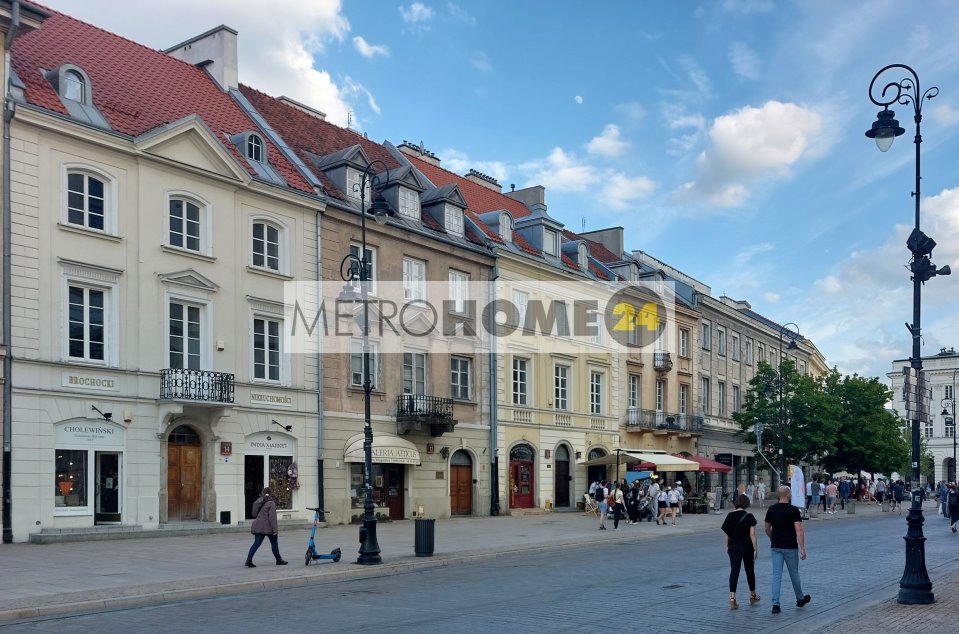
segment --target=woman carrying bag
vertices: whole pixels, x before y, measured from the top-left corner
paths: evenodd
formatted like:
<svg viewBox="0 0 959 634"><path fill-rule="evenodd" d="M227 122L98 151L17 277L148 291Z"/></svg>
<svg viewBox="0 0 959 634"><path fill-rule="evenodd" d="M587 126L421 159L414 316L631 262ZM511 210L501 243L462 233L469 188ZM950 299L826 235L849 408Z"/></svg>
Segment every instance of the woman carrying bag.
<svg viewBox="0 0 959 634"><path fill-rule="evenodd" d="M739 494L734 502L735 510L727 515L721 528L724 534L724 546L727 552L730 562L729 588L730 592L730 610L739 608L736 597L740 568L744 568L750 593L750 606L760 602L760 598L756 591L756 584L754 568L754 563L758 555L756 529L757 521L753 515L746 510L750 505L750 500L745 494Z"/></svg>
<svg viewBox="0 0 959 634"><path fill-rule="evenodd" d="M276 565L287 565L287 561L283 560L278 549L278 530L276 506L270 488L266 487L259 498L253 504L252 511L255 518L251 527L251 531L254 536L254 541L249 551L245 565L250 568L256 567L252 560L256 552L262 543L265 536L269 538L273 555L276 560Z"/></svg>

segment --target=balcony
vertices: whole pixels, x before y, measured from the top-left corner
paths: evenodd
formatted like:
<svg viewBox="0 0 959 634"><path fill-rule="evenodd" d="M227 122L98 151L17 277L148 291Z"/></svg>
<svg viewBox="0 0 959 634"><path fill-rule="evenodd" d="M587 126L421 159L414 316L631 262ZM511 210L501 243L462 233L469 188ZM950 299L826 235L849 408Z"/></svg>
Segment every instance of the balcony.
<svg viewBox="0 0 959 634"><path fill-rule="evenodd" d="M666 352L654 352L653 366L656 371L668 372L672 369L673 365L670 353Z"/></svg>
<svg viewBox="0 0 959 634"><path fill-rule="evenodd" d="M397 397L397 409L396 413L397 425L397 433L401 435L420 430L424 424L429 425L432 436L440 436L447 432L452 432L457 422L453 417L453 399L423 395L404 394Z"/></svg>
<svg viewBox="0 0 959 634"><path fill-rule="evenodd" d="M648 410L636 408L627 408L625 419L626 428L634 430L644 430L686 432L698 433L702 431L703 423L703 417L683 414L671 413L658 410Z"/></svg>
<svg viewBox="0 0 959 634"><path fill-rule="evenodd" d="M183 401L216 404L232 404L234 400L234 374L201 370L170 368L160 370L160 400Z"/></svg>

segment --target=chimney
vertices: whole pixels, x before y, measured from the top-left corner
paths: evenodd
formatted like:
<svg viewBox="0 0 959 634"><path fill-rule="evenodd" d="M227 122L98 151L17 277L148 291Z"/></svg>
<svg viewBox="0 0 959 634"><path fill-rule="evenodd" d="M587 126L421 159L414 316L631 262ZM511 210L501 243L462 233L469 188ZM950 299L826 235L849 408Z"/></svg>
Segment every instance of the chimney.
<svg viewBox="0 0 959 634"><path fill-rule="evenodd" d="M280 96L277 100L282 103L321 120L326 120L326 113L310 107L300 102L294 100L286 96Z"/></svg>
<svg viewBox="0 0 959 634"><path fill-rule="evenodd" d="M502 193L502 188L496 179L490 176L473 169L470 169L464 178L498 193Z"/></svg>
<svg viewBox="0 0 959 634"><path fill-rule="evenodd" d="M432 165L439 167L441 160L433 153L425 149L421 141L419 145L405 140L397 148L404 154L418 158Z"/></svg>
<svg viewBox="0 0 959 634"><path fill-rule="evenodd" d="M618 257L622 257L624 252L624 227L609 227L611 228L602 229L586 232L581 232L580 235L601 244Z"/></svg>
<svg viewBox="0 0 959 634"><path fill-rule="evenodd" d="M238 88L237 31L223 24L208 31L163 51L165 54L205 69L224 91Z"/></svg>
<svg viewBox="0 0 959 634"><path fill-rule="evenodd" d="M513 190L504 194L524 204L532 212L546 213L545 194L545 187L537 185L518 190Z"/></svg>

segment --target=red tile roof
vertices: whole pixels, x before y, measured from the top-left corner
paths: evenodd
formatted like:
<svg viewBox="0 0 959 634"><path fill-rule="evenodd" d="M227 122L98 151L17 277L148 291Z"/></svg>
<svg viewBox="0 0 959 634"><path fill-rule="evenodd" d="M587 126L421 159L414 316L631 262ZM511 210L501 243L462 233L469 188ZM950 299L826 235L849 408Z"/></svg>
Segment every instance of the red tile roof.
<svg viewBox="0 0 959 634"><path fill-rule="evenodd" d="M41 72L54 70L67 62L79 67L90 77L94 103L115 132L136 136L194 114L199 116L233 155L251 174L255 173L232 143L223 136L258 129L254 123L228 94L222 91L202 69L50 9L43 7L50 14L40 28L16 38L13 47L12 66L26 86L25 95L29 103L63 115L69 115L57 94ZM313 188L271 143L267 142L270 162L292 188L312 193Z"/></svg>

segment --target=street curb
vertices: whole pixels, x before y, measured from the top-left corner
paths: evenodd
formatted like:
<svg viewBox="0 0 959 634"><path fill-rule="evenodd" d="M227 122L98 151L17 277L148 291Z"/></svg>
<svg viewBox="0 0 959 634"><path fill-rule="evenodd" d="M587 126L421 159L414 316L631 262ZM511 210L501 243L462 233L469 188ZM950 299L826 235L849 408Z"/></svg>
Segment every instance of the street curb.
<svg viewBox="0 0 959 634"><path fill-rule="evenodd" d="M142 585L142 593L120 596L6 609L0 609L0 624L23 620L53 618L140 607L183 601L208 599L220 596L317 584L323 584L402 574L422 570L482 561L515 554L532 554L580 547L585 543L582 538L554 541L532 545L519 545L502 549L482 549L459 555L444 555L437 558L419 558L407 556L394 562L371 567L350 563L348 568L333 569L334 563L313 568L318 572L269 579L222 582L220 577L194 579L195 584L209 581L209 585L177 590L168 590L169 582ZM603 539L610 543L618 543L653 537L652 533L637 533L624 530L619 534L607 532ZM711 532L716 528L685 527L679 524L679 531L664 533L675 535L693 535ZM869 514L845 515L846 520L869 518ZM46 599L52 602L57 597L53 595Z"/></svg>

